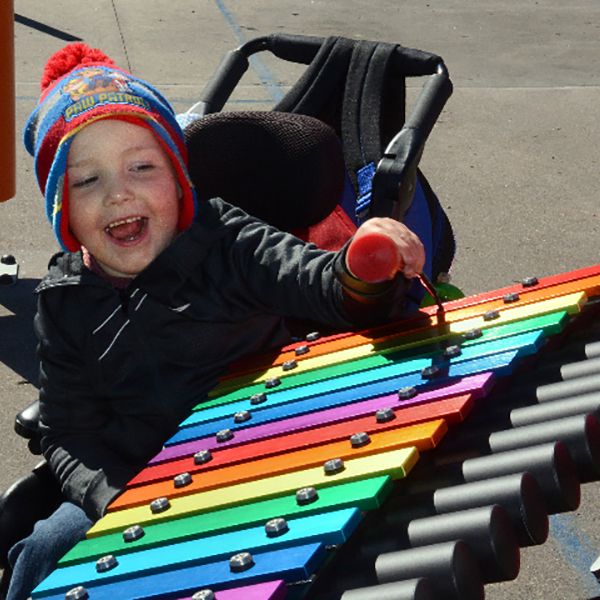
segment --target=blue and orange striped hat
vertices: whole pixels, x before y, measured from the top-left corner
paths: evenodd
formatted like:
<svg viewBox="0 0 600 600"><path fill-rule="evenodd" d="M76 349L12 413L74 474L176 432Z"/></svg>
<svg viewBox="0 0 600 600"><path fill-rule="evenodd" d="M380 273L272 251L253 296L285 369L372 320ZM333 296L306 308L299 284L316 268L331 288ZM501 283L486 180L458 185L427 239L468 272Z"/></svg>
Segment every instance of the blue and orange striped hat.
<svg viewBox="0 0 600 600"><path fill-rule="evenodd" d="M173 108L156 88L120 68L105 54L82 43L74 43L67 46L50 57L45 67L41 82L42 94L38 105L28 119L24 133L25 148L34 158L34 166L39 186L45 197L47 217L62 248L69 251L77 251L81 245L70 231L68 219L68 199L66 167L70 144L78 131L95 121L107 118L124 120L150 129L155 135L172 162L182 193L181 206L178 225L179 230L185 230L195 218L197 209L196 195L187 170L187 152L182 131L176 120Z"/></svg>

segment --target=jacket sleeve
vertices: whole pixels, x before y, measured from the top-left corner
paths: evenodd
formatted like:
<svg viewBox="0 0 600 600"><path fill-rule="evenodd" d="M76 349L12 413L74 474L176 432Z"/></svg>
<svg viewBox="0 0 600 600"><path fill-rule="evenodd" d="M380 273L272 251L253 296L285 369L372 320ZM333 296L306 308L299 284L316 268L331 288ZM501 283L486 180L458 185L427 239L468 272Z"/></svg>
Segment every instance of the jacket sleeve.
<svg viewBox="0 0 600 600"><path fill-rule="evenodd" d="M85 348L84 342L71 339L62 331L53 312L66 314L66 307L60 302L52 301L53 311L49 309L47 296L57 292L51 291L39 295L35 325L40 363L40 423L42 431L42 450L60 484L65 497L82 508L91 519L95 521L102 516L107 505L134 475L138 466L123 461L102 439L101 431L107 424L110 417L103 409L103 405L93 393L94 387L89 366L84 365Z"/></svg>
<svg viewBox="0 0 600 600"><path fill-rule="evenodd" d="M345 267L345 256L349 242L338 252L324 251L293 236L283 232L249 216L241 210L223 203L224 208L223 221L237 231L235 242L231 246L234 267L248 289L248 295L259 300L263 307L286 316L317 321L333 326L344 327L373 324L401 314L408 282L401 274L391 281L374 284L367 283L353 277Z"/></svg>

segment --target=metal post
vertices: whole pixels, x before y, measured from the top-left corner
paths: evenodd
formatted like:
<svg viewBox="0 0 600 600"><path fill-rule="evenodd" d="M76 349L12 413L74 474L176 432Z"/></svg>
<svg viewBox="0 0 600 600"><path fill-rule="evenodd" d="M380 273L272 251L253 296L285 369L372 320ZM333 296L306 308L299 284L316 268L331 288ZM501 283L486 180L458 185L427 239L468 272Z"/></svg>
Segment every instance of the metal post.
<svg viewBox="0 0 600 600"><path fill-rule="evenodd" d="M16 191L15 174L15 88L14 65L14 15L13 0L1 0L0 5L0 137L0 201L5 201L14 197Z"/></svg>

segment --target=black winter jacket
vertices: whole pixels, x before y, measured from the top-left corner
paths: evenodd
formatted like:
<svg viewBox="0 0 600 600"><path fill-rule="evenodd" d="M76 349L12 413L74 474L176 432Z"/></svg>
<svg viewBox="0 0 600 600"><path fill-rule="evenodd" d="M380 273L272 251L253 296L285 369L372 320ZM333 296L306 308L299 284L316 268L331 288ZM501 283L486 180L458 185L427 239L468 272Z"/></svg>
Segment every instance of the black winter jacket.
<svg viewBox="0 0 600 600"><path fill-rule="evenodd" d="M325 252L270 227L218 199L202 204L198 222L181 235L123 290L116 290L108 281L86 269L80 253L57 254L48 273L38 287L38 313L34 322L39 341L40 373L40 399L43 452L69 500L81 506L94 521L103 514L108 503L163 445L182 421L217 382L226 365L244 355L290 342L283 317L307 319L340 328L383 318L403 294L406 281L401 277L391 284L368 286L351 278L344 268L343 253Z"/></svg>

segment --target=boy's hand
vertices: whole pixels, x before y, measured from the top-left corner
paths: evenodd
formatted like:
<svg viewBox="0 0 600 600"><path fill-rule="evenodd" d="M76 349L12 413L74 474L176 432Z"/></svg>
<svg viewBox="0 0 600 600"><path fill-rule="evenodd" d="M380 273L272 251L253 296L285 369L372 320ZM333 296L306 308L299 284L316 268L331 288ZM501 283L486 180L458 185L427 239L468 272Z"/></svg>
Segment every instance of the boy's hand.
<svg viewBox="0 0 600 600"><path fill-rule="evenodd" d="M346 256L346 265L349 271L357 278L368 282L378 282L391 279L400 271L408 278L412 278L422 272L425 260L425 251L419 237L403 224L390 218L372 218L361 225L358 229L348 248Z"/></svg>

